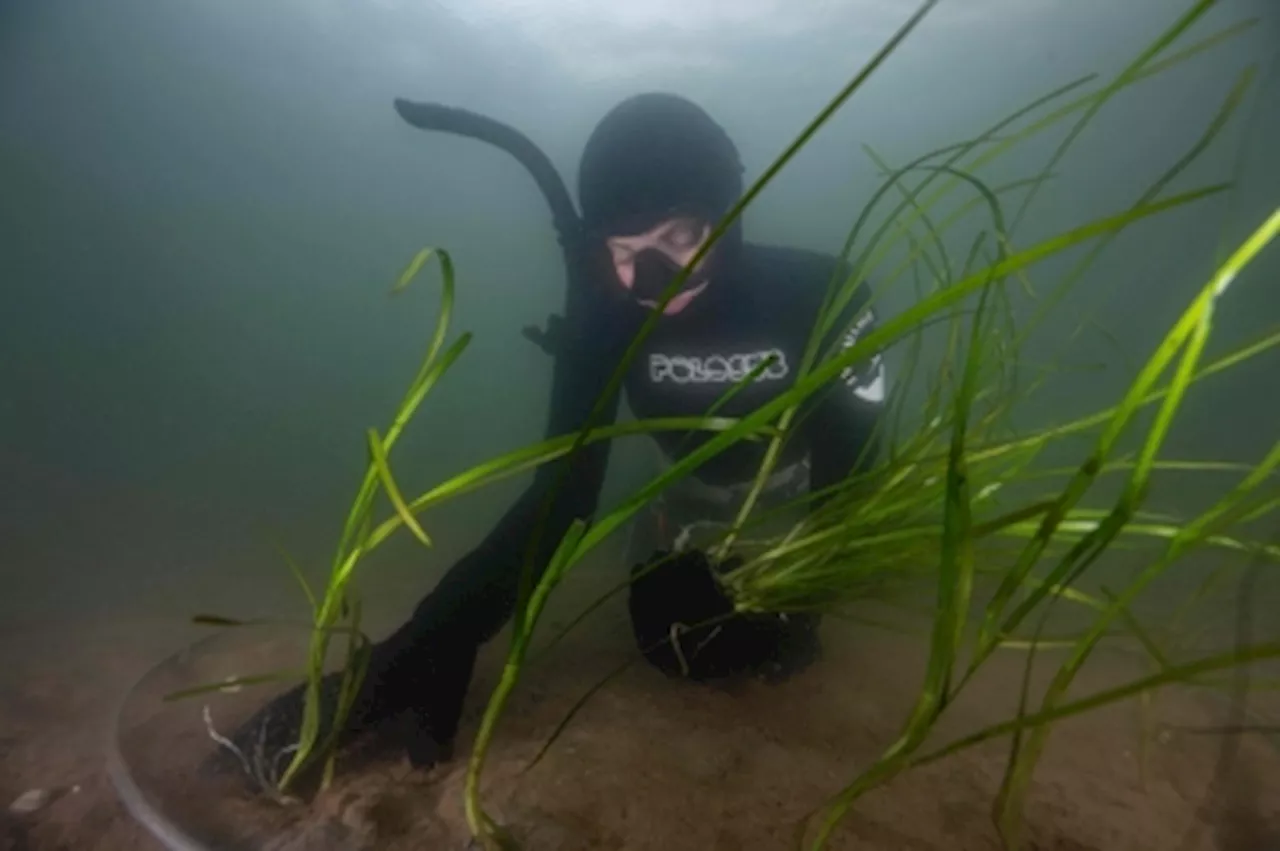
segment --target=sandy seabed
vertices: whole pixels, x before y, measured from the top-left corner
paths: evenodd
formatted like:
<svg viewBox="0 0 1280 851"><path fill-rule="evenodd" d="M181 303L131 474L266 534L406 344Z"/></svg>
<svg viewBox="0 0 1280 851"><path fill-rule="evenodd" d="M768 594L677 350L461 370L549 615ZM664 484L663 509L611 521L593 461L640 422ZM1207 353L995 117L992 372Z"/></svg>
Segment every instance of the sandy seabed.
<svg viewBox="0 0 1280 851"><path fill-rule="evenodd" d="M826 624L824 659L788 683L709 687L671 680L641 664L633 665L593 696L538 765L527 765L575 701L633 653L619 606L610 606L530 667L505 716L486 774L486 806L531 851L595 849L782 849L795 847L797 821L869 765L897 734L921 679L922 643L867 627ZM1123 849L1253 851L1280 850L1280 753L1266 733L1205 733L1231 720L1224 700L1198 692L1170 688L1150 702L1144 759L1137 699L1056 726L1026 808L1026 848L1071 851ZM126 687L190 634L173 621L117 620L111 623L7 631L0 666L0 798L9 803L31 788L49 792L48 802L31 814L1 816L0 848L6 851L163 848L120 802L104 766L114 711ZM198 777L193 769L211 746L195 703L153 714L137 711L119 740L130 774L157 810L213 847L271 851L468 848L461 802L465 747L453 763L420 773L395 756L340 764L336 785L308 807L283 808L248 798L239 787ZM1000 848L989 814L1010 745L1000 739L909 772L860 800L827 847L897 851ZM929 747L1008 717L1015 703L1025 656L1008 651L996 659L952 709ZM1147 673L1132 656L1104 651L1080 674L1078 694L1089 693ZM483 656L460 743L470 741L506 648L498 641ZM236 654L230 645L204 658L211 671ZM1280 718L1274 707L1255 703L1253 717Z"/></svg>

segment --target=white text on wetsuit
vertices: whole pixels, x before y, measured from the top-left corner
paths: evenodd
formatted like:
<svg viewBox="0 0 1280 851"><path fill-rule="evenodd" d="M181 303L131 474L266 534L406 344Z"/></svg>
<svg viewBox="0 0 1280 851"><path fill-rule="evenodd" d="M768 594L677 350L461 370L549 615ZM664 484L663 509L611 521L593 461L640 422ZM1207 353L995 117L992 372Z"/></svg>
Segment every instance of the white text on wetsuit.
<svg viewBox="0 0 1280 851"><path fill-rule="evenodd" d="M649 371L651 381L658 384L668 380L677 384L732 383L741 381L772 357L771 362L760 371L756 381L774 381L784 379L790 374L784 351L776 348L762 351L724 355L715 354L705 357L656 354L649 355Z"/></svg>

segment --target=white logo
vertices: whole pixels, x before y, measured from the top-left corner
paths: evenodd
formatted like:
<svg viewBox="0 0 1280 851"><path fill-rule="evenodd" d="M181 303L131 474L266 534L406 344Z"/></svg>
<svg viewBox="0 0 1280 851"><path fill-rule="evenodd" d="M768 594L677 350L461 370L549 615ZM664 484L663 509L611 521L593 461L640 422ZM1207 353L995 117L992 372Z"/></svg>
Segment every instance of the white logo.
<svg viewBox="0 0 1280 851"><path fill-rule="evenodd" d="M874 404L883 402L885 397L885 371L881 354L877 353L871 359L864 370L851 365L842 370L841 377L857 397ZM861 315L856 323L845 335L842 342L842 348L847 349L857 343L863 331L873 324L875 320L873 312L868 310Z"/></svg>
<svg viewBox="0 0 1280 851"><path fill-rule="evenodd" d="M852 388L854 395L866 401L874 404L883 402L885 397L885 372L881 355L876 354L870 362L868 370L864 373L851 366L844 369L841 376L845 383Z"/></svg>
<svg viewBox="0 0 1280 851"><path fill-rule="evenodd" d="M784 352L777 348L762 351L724 355L715 354L706 357L653 354L649 356L649 370L651 382L658 383L669 380L677 384L734 383L742 381L768 359L773 359L756 377L755 381L780 380L789 376L789 369Z"/></svg>
<svg viewBox="0 0 1280 851"><path fill-rule="evenodd" d="M868 310L860 315L856 323L846 333L843 339L843 348L848 348L855 344L859 339L864 331L875 322L875 316L872 311Z"/></svg>

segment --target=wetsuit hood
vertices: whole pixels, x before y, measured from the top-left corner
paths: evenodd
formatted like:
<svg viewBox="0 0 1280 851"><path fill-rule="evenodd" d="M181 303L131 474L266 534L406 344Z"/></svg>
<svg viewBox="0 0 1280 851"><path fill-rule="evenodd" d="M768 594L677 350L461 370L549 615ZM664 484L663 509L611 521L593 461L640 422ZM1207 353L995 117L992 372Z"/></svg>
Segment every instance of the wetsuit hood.
<svg viewBox="0 0 1280 851"><path fill-rule="evenodd" d="M678 214L695 215L716 223L743 193L743 168L738 151L726 132L701 107L682 97L664 93L644 93L624 100L604 116L588 139L580 164L578 182L581 213L586 231L596 237L644 232L665 218ZM737 240L737 227L717 244L717 249Z"/></svg>

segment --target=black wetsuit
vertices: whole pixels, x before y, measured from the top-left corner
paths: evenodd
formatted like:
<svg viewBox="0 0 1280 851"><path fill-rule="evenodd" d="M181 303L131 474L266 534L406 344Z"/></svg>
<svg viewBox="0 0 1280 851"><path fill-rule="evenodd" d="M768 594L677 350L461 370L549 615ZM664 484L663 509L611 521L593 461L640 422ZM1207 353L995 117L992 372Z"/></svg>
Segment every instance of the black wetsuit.
<svg viewBox="0 0 1280 851"><path fill-rule="evenodd" d="M565 251L568 280L565 310L545 345L555 358L546 436L572 435L583 427L648 312L618 282L601 234L641 232L676 211L715 221L741 193L741 165L728 136L697 107L671 95L645 95L626 101L600 124L585 151L579 179L583 212L580 220L549 164L523 135L490 120L430 105L397 104L410 124L477 136L507 149L527 165L550 200ZM452 566L400 629L374 647L364 688L349 725L353 731L408 712L413 723L407 749L415 763L431 763L449 753L478 648L504 628L516 607L523 567L532 555L535 580L573 520L595 515L609 455L609 445L595 442L565 460L539 468L531 485L476 548ZM745 243L736 225L715 245L705 290L680 313L661 317L626 374L622 390L636 417L704 416L731 387L764 361L770 365L715 413L730 417L746 415L792 386L820 309L837 269L836 259L812 252ZM808 459L810 488L817 490L841 481L868 452L883 392L883 377L878 357L824 390L807 409L778 467ZM665 634L666 618L680 618L681 597L706 597L716 606L718 591L705 569L699 579L688 566L672 568L662 586L632 591L632 616L639 634ZM709 485L736 485L755 475L765 443L739 443L702 466L695 475ZM836 331L848 346L872 324L865 285L858 291ZM708 435L665 432L655 438L669 457L688 452ZM298 715L299 691L278 701L249 726ZM607 425L616 419L621 399L614 393L592 424Z"/></svg>

